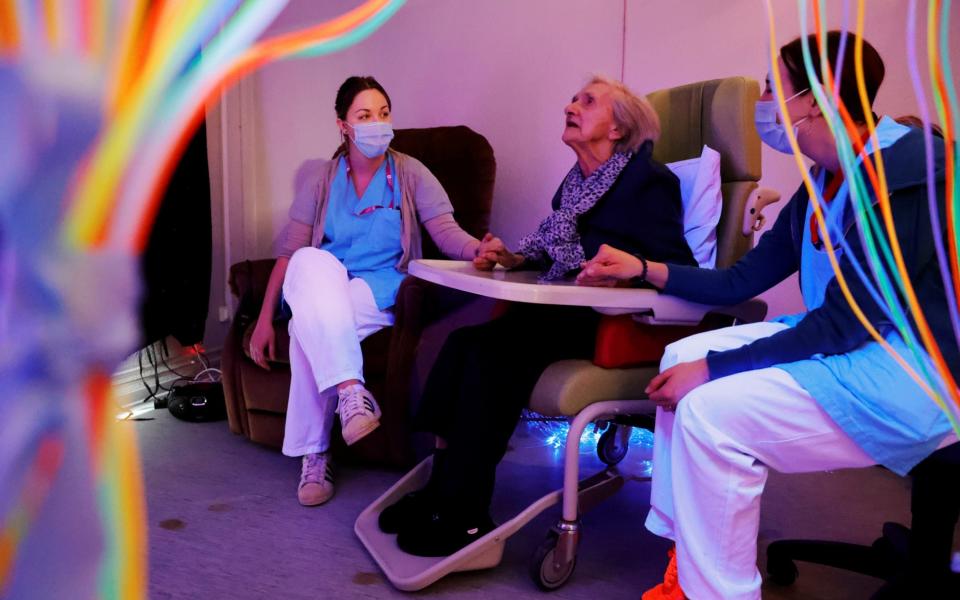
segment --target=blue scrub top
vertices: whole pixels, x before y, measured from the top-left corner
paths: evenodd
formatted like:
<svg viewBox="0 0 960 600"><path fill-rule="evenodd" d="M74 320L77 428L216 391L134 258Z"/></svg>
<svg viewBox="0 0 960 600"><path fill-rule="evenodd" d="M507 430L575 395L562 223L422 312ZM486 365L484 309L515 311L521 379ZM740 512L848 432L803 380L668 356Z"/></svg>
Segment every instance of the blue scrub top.
<svg viewBox="0 0 960 600"><path fill-rule="evenodd" d="M878 343L871 339L853 351L837 355L816 355L808 359L775 366L790 373L847 435L874 460L899 474L904 475L937 447L951 429L945 414ZM802 245L800 274L802 294L807 311L811 311L822 305L827 284L835 277L825 250L816 248L810 238L810 228L805 226ZM910 130L886 117L878 125L877 131L881 149L891 145ZM919 373L919 365L894 327L885 327L880 332L888 343ZM831 204L827 221L835 225L849 199L845 182ZM796 325L807 313L774 319L791 326ZM812 200L808 206L805 224L813 213ZM823 174L816 182L821 192L824 188ZM837 239L836 227L831 227L832 239Z"/></svg>
<svg viewBox="0 0 960 600"><path fill-rule="evenodd" d="M343 263L351 278L358 277L364 280L371 289L379 310L384 310L393 306L399 286L405 275L395 268L402 254L401 235L401 203L400 186L396 178L396 167L389 154L369 183L362 197L358 197L353 183L348 174L346 157L341 157L331 186L322 242L320 248L328 251ZM388 162L392 176L392 186L387 177Z"/></svg>

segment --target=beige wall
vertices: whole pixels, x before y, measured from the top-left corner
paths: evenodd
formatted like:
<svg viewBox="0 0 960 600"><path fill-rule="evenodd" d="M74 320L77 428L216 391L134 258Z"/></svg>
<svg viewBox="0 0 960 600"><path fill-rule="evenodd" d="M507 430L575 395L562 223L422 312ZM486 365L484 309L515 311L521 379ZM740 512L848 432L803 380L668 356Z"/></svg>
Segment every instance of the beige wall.
<svg viewBox="0 0 960 600"><path fill-rule="evenodd" d="M563 106L589 73L602 72L623 79L640 93L688 82L731 75L747 75L761 80L767 70L767 25L761 0L410 0L391 21L363 43L335 55L273 64L244 81L211 110L208 119L213 186L216 254L208 346L219 344L225 327L217 322L218 308L227 304L223 274L227 262L267 256L286 219L294 171L305 157L329 156L339 142L332 107L337 86L350 74L375 75L392 96L395 127L465 124L486 136L495 150L498 166L492 229L511 243L538 224L559 181L573 162L573 154L560 141ZM904 45L907 0L874 0L869 3L865 32L887 62L888 76L877 101L878 112L895 115L917 112L908 76ZM293 1L269 31L287 31L327 18L359 4L359 0ZM763 185L780 190L787 199L801 181L791 158L765 148ZM773 315L802 309L794 277L765 295ZM780 44L799 34L796 1L774 0ZM830 2L829 25L841 25L840 2ZM953 62L960 65L960 56L954 44Z"/></svg>

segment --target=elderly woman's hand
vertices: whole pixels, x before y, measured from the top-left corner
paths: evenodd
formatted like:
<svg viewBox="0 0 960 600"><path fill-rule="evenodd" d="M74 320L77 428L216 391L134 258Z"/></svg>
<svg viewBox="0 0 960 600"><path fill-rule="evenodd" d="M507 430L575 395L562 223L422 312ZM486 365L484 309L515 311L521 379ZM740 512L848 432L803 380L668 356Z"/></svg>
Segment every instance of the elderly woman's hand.
<svg viewBox="0 0 960 600"><path fill-rule="evenodd" d="M576 280L579 285L612 287L623 281L627 281L642 274L643 270L643 263L636 257L603 243L595 256L582 264L582 269Z"/></svg>
<svg viewBox="0 0 960 600"><path fill-rule="evenodd" d="M710 378L706 358L689 362L679 363L662 372L652 379L645 390L650 400L665 410L673 412L679 401L695 388L708 382Z"/></svg>
<svg viewBox="0 0 960 600"><path fill-rule="evenodd" d="M497 263L508 269L514 268L520 265L524 260L522 255L512 253L507 248L500 238L494 236L488 232L481 241L477 254L473 261L474 266L479 270L492 270Z"/></svg>

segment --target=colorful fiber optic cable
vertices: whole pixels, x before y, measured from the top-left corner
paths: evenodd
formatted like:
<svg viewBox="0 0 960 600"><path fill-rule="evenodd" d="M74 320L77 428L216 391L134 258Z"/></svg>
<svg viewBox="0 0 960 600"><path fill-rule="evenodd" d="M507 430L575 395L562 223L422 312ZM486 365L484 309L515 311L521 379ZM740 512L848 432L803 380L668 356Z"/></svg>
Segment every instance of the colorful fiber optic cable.
<svg viewBox="0 0 960 600"><path fill-rule="evenodd" d="M869 269L874 276L875 287L849 251L845 254L872 297L894 323L924 374L918 374L883 338L866 317L854 298L840 268L822 200L803 163L786 108L778 69L770 68L789 140L811 202L824 245L841 291L856 316L870 334L945 412L955 430L960 434L960 399L955 381L940 352L917 300L905 267L893 224L881 153L875 152L863 162L883 220L882 228L872 210L871 196L857 166L857 156L864 154L864 146L858 135L847 135L856 131L831 76L831 66L826 58L824 34L824 1L815 0L814 13L821 65L827 90L815 84L811 86L815 98L837 142L838 153L849 184L849 194L857 215L858 232L863 241ZM855 66L861 103L867 116L868 137L876 144L876 130L865 89L862 58L862 38L864 3L860 0L857 13L857 35L855 49ZM799 2L805 69L810 82L817 82L806 30L807 1ZM770 32L770 65L776 65L776 35L772 9L769 0L766 4ZM897 291L904 296L923 343L918 343L897 296ZM932 151L927 151L931 211L936 209L937 204L932 175ZM949 298L952 311L956 308L955 298ZM953 144L953 137L947 134L947 145ZM953 185L948 177L947 192ZM842 64L838 58L838 72Z"/></svg>
<svg viewBox="0 0 960 600"><path fill-rule="evenodd" d="M843 170L849 183L849 195L857 215L856 223L866 254L867 262L879 289L879 296L851 253L847 252L848 260L854 267L857 274L874 299L893 322L898 332L907 344L926 381L935 391L941 388L931 376L927 358L920 349L893 285L910 300L911 308L920 330L929 332L929 328L916 300L903 260L893 224L881 152L875 152L863 162L885 221L886 231L881 228L870 206L870 196L858 168L856 156L865 155L865 147L847 109L837 93L832 94L837 106L830 105L821 86L815 83L811 89L837 144L837 148ZM876 144L875 126L866 93L862 69L862 9L858 13L858 25L855 49L855 67L861 104L867 120L868 136ZM828 88L834 87L826 54L825 26L819 6L815 2L814 13L822 70ZM804 65L809 81L817 81L808 44L803 43ZM803 21L801 27L804 43L808 38ZM932 354L937 357L940 348L933 348ZM890 244L884 237L884 233L891 235ZM805 14L805 1L801 5L801 14ZM846 246L842 235L839 239L841 246ZM894 276L895 282L887 275L888 269ZM925 340L925 347L932 338L932 334ZM843 127L837 122L841 116L843 120Z"/></svg>
<svg viewBox="0 0 960 600"><path fill-rule="evenodd" d="M254 69L279 59L317 56L351 46L377 30L404 4L403 0L370 0L334 19L300 31L257 41L286 5L286 0L42 0L38 2L0 0L0 66L55 64L63 59L90 71L99 89L103 117L100 132L83 160L77 164L59 241L78 255L117 251L134 258L142 249L161 191L184 145L204 115L205 104ZM146 593L146 535L142 480L134 428L115 422L109 378L101 366L88 368L83 392L89 452L105 549L98 577L98 598L143 598ZM25 486L12 510L0 516L0 591L16 568L17 550L44 501L49 484L56 476L62 462L37 459L30 467ZM50 447L62 447L62 438L54 434L37 446L40 458L50 456ZM63 91L55 87L43 93L57 94ZM63 198L47 198L58 205Z"/></svg>

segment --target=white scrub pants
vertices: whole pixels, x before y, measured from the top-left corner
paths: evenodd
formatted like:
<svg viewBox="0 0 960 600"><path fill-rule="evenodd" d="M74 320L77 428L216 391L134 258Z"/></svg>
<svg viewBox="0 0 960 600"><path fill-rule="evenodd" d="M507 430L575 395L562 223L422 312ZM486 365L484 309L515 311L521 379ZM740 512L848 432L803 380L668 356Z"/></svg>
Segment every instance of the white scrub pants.
<svg viewBox="0 0 960 600"><path fill-rule="evenodd" d="M296 251L290 259L283 283L283 298L294 314L289 324L291 382L282 452L289 457L328 451L338 397L336 385L351 378L363 381L361 340L394 322L393 311L378 309L369 285L360 278L350 279L344 265L328 251L306 246Z"/></svg>
<svg viewBox="0 0 960 600"><path fill-rule="evenodd" d="M653 451L653 476L650 511L645 524L652 533L676 541L679 581L686 595L695 600L759 599L762 579L756 564L761 497L769 468L785 473L812 472L873 465L873 461L832 420L790 374L778 368L766 368L719 378L694 389L679 402L675 413L657 409ZM786 328L778 323L756 323L700 333L667 346L660 369L705 357L708 351L732 349Z"/></svg>

